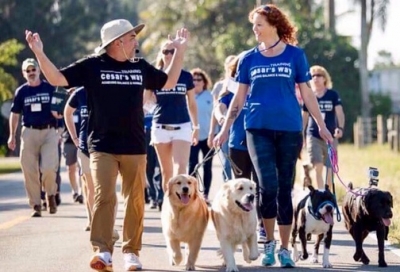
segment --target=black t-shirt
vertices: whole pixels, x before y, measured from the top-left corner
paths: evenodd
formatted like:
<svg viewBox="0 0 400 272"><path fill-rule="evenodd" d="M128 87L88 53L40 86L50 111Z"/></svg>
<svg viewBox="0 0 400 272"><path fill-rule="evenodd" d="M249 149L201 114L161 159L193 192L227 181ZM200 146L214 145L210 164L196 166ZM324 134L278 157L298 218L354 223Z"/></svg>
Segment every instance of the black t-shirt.
<svg viewBox="0 0 400 272"><path fill-rule="evenodd" d="M324 119L327 128L333 136L335 130L337 126L335 107L342 104L338 93L334 90L328 89L323 96L317 99L321 113ZM307 127L306 134L308 136L312 136L321 139L318 126L315 120L310 116ZM303 110L308 112L307 106L303 105Z"/></svg>
<svg viewBox="0 0 400 272"><path fill-rule="evenodd" d="M11 107L11 112L19 114L22 114L22 125L27 126L36 126L49 125L56 126L56 120L53 116L51 112L51 102L53 94L55 88L46 81L42 81L40 85L36 86L30 86L26 83L22 85L16 90L14 99L13 103Z"/></svg>
<svg viewBox="0 0 400 272"><path fill-rule="evenodd" d="M157 104L154 113L153 122L161 124L180 124L190 122L189 110L188 109L186 97L188 91L192 91L194 89L193 78L189 72L182 70L176 86L172 89L167 90L167 89L156 90L154 91L157 98Z"/></svg>
<svg viewBox="0 0 400 272"><path fill-rule="evenodd" d="M87 92L87 99L89 116L88 123L88 142L89 152L104 152L114 154L145 154L146 150L144 126L143 99L143 93L144 89L159 89L163 87L167 80L167 75L163 72L155 68L143 59L139 59L138 62L132 63L128 61L120 62L113 59L106 54L90 56L80 60L61 70L62 73L68 81L69 87L83 86Z"/></svg>

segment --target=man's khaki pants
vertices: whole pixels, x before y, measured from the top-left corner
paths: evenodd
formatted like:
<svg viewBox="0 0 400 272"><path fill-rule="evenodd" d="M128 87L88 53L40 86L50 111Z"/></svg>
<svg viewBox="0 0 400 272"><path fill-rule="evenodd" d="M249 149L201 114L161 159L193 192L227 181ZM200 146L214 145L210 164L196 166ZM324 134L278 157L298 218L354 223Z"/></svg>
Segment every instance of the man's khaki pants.
<svg viewBox="0 0 400 272"><path fill-rule="evenodd" d="M54 128L40 130L23 127L21 133L21 141L20 158L21 166L24 176L25 187L28 197L30 206L33 207L37 205L41 206L41 194L40 173L42 173L42 185L45 191L48 196L55 195L57 191L56 179L56 175L59 163L58 154L58 134Z"/></svg>
<svg viewBox="0 0 400 272"><path fill-rule="evenodd" d="M121 191L124 201L123 236L122 251L125 253L135 253L138 257L142 242L144 211L144 191L146 180L145 172L146 166L146 155L116 155L100 152L95 152L90 154L90 166L92 174L95 191L95 196L92 221L91 230L91 241L94 252L113 252L113 244L112 239L115 217L115 207L117 199L116 192L116 182L119 171L122 178L122 187Z"/></svg>

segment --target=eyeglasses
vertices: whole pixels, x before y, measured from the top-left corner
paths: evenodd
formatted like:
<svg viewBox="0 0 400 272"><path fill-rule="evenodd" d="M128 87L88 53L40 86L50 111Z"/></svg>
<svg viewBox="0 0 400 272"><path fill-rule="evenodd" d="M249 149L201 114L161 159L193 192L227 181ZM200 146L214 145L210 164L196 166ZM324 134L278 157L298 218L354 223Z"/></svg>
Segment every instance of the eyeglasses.
<svg viewBox="0 0 400 272"><path fill-rule="evenodd" d="M173 55L175 51L175 49L169 49L171 50L165 49L163 50L162 51L163 56L164 55L168 55L169 54Z"/></svg>
<svg viewBox="0 0 400 272"><path fill-rule="evenodd" d="M36 72L36 68L33 68L29 70L25 70L26 73Z"/></svg>
<svg viewBox="0 0 400 272"><path fill-rule="evenodd" d="M200 82L204 80L201 78L194 78L193 81L196 82Z"/></svg>
<svg viewBox="0 0 400 272"><path fill-rule="evenodd" d="M312 78L317 77L324 77L324 75L320 74L314 74L313 73Z"/></svg>

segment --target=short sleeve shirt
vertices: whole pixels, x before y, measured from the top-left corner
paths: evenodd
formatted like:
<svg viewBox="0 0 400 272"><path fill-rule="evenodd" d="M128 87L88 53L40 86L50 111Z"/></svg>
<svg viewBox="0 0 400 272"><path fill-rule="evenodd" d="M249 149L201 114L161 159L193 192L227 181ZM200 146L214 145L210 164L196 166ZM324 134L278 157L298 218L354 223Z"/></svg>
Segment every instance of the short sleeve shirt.
<svg viewBox="0 0 400 272"><path fill-rule="evenodd" d="M243 84L249 85L250 90L248 98L248 110L245 116L245 129L266 129L280 131L291 131L296 132L302 130L301 108L297 100L295 92L295 83L301 83L309 81L311 79L308 62L302 49L291 45L286 45L285 49L280 55L272 57L266 57L262 55L257 48L247 51L239 61L236 81Z"/></svg>
<svg viewBox="0 0 400 272"><path fill-rule="evenodd" d="M13 103L11 107L11 112L19 114L22 114L22 125L27 126L38 126L49 125L56 126L57 122L53 116L51 112L51 102L52 98L55 88L46 81L41 81L40 85L36 86L30 86L26 83L22 85L16 90L14 99Z"/></svg>
<svg viewBox="0 0 400 272"><path fill-rule="evenodd" d="M180 75L176 86L172 89L160 89L154 91L157 101L156 107L154 111L153 122L160 124L180 124L190 122L189 110L188 109L186 97L188 91L193 91L194 86L193 81L193 77L188 71L182 70Z"/></svg>
<svg viewBox="0 0 400 272"><path fill-rule="evenodd" d="M143 59L140 59L133 63L127 60L122 62L116 60L110 57L106 54L90 56L80 60L67 67L61 69L61 73L65 76L70 87L83 86L87 92L88 120L88 142L89 152L104 152L114 154L123 154L130 155L146 153L145 135L144 128L143 95L144 89L161 89L165 84L167 80L167 75L163 72L155 68Z"/></svg>
<svg viewBox="0 0 400 272"><path fill-rule="evenodd" d="M317 96L318 105L325 122L327 128L333 136L335 130L337 126L336 118L335 107L342 104L338 93L334 90L328 89L323 96L319 98ZM316 137L321 139L318 126L314 119L310 115L308 122L306 131L306 135ZM303 109L304 111L308 112L307 108L304 104Z"/></svg>

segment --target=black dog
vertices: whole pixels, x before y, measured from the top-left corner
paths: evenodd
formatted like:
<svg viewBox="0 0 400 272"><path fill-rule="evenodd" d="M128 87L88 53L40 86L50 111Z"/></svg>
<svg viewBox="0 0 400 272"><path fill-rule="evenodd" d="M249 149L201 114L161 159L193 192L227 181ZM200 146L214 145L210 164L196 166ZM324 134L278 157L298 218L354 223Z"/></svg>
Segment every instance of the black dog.
<svg viewBox="0 0 400 272"><path fill-rule="evenodd" d="M356 251L353 257L355 261L360 261L364 264L369 264L370 261L363 250L362 245L364 240L371 231L376 231L379 252L378 259L379 267L386 267L387 265L384 255L384 240L387 240L388 228L391 223L393 202L392 195L386 191L382 191L377 188L360 188L353 190L353 186L351 182L348 186L351 191L346 193L344 200L342 210L344 216L346 229L348 230L355 242L356 246Z"/></svg>
<svg viewBox="0 0 400 272"><path fill-rule="evenodd" d="M324 268L328 268L332 267L329 261L329 252L332 239L332 230L334 222L333 217L333 211L336 206L336 201L334 196L330 191L327 184L324 191L317 190L316 191L312 185L308 185L310 193L297 204L294 208L294 216L292 234L293 260L298 261L300 259L304 260L308 258L307 245L307 234L313 234L318 235L316 243L315 242L312 263L318 263L318 254L320 242L324 239L324 252L322 265ZM299 255L297 250L296 239L298 233L302 247L302 255Z"/></svg>

